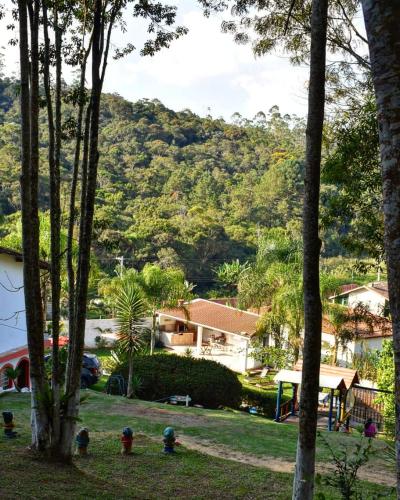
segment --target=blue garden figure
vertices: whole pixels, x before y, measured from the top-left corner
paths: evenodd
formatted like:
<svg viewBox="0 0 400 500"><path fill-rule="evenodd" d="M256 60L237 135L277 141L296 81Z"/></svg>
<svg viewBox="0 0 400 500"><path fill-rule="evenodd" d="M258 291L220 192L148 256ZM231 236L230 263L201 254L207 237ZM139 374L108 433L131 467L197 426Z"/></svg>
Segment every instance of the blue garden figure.
<svg viewBox="0 0 400 500"><path fill-rule="evenodd" d="M174 448L175 446L179 446L181 444L176 440L173 427L166 427L163 432L164 453L174 453Z"/></svg>
<svg viewBox="0 0 400 500"><path fill-rule="evenodd" d="M79 455L82 456L86 456L87 454L87 448L90 440L89 437L89 433L87 428L82 428L78 433L76 437L77 449Z"/></svg>
<svg viewBox="0 0 400 500"><path fill-rule="evenodd" d="M122 447L121 452L123 455L127 455L131 454L132 445L133 439L133 431L130 427L125 427L122 432L121 438Z"/></svg>
<svg viewBox="0 0 400 500"><path fill-rule="evenodd" d="M13 421L13 413L10 411L6 411L2 412L4 423L4 434L5 438L9 439L16 438L18 434L12 429L16 426L15 425Z"/></svg>

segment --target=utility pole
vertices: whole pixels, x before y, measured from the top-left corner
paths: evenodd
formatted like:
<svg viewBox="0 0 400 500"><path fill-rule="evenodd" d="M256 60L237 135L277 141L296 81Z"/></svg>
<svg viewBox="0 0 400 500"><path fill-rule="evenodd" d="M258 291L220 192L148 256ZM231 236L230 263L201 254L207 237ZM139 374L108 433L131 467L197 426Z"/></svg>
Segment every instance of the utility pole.
<svg viewBox="0 0 400 500"><path fill-rule="evenodd" d="M116 257L115 260L117 260L120 264L120 276L122 279L124 268L124 256L119 256L121 257Z"/></svg>

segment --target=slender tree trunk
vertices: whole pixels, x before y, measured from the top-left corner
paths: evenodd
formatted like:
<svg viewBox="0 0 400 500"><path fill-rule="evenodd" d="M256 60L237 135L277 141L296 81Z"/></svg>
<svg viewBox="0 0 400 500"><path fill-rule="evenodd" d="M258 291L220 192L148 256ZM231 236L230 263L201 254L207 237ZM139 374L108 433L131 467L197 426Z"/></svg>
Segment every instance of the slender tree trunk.
<svg viewBox="0 0 400 500"><path fill-rule="evenodd" d="M127 398L131 399L132 398L134 397L133 384L133 353L132 349L129 353L128 373L127 394Z"/></svg>
<svg viewBox="0 0 400 500"><path fill-rule="evenodd" d="M61 286L60 273L61 269L60 260L61 209L60 204L60 159L61 137L61 42L61 30L58 24L58 14L56 8L54 12L55 48L54 53L56 64L55 107L55 120L54 116L50 76L50 69L51 65L50 54L51 49L48 28L49 24L47 6L43 2L42 9L43 13L44 51L44 62L43 67L48 121L49 143L48 154L50 189L50 215L51 237L51 267L52 333L53 342L52 351L52 375L51 379L53 404L51 427L51 447L53 456L57 456L60 436L60 385L59 346L60 302Z"/></svg>
<svg viewBox="0 0 400 500"><path fill-rule="evenodd" d="M82 197L85 203L80 207L83 213L80 223L78 268L75 292L74 315L69 321L73 321L73 331L72 340L69 345L69 352L66 379L66 392L69 396L67 401L66 416L63 421L62 428L62 453L65 460L71 459L72 447L75 428L75 421L79 412L80 386L80 376L83 352L86 316L86 305L90 264L90 255L95 196L97 179L99 119L100 109L101 87L100 71L103 49L104 23L102 4L102 0L96 0L94 7L92 50L92 88L90 106L89 155L87 179L82 179Z"/></svg>
<svg viewBox="0 0 400 500"><path fill-rule="evenodd" d="M39 250L38 184L39 156L39 127L38 123L39 105L38 101L39 95L38 37L39 21L39 1L18 0L20 68L21 146L21 203L23 238L24 272L24 288L30 369L32 412L31 416L32 434L32 448L39 451L47 450L49 440L48 431L48 414L41 396L44 392L46 387L46 380L44 364L44 344L43 332L44 328L40 281ZM31 34L30 47L28 32L28 9ZM31 53L31 62L28 58Z"/></svg>
<svg viewBox="0 0 400 500"><path fill-rule="evenodd" d="M155 310L154 312L153 310L152 321L151 337L150 344L150 353L151 355L154 354L155 341L156 329L156 318L157 318Z"/></svg>
<svg viewBox="0 0 400 500"><path fill-rule="evenodd" d="M390 309L392 320L395 370L396 436L397 482L397 495L400 499L400 32L399 28L400 10L400 1L368 0L362 0L362 4L369 47L373 79L377 104L381 160L381 168L383 188L383 202L385 233L385 244L388 276Z"/></svg>
<svg viewBox="0 0 400 500"><path fill-rule="evenodd" d="M318 231L319 219L319 200L322 135L324 116L325 92L326 40L328 0L313 0L311 19L311 51L306 142L306 163L303 220L303 240L304 246L303 269L304 304L304 341L302 379L300 405L299 434L297 448L296 466L293 490L293 500L312 500L314 489L315 455L321 344L322 310L319 281L319 257L321 244Z"/></svg>

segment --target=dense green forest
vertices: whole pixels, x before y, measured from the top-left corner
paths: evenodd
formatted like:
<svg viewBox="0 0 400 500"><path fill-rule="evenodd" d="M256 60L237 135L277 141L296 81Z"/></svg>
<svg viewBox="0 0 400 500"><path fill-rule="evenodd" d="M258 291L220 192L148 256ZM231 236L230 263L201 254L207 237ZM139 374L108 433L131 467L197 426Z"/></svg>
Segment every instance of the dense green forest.
<svg viewBox="0 0 400 500"><path fill-rule="evenodd" d="M260 112L250 121L237 114L232 117L232 123L210 117L201 118L188 110L177 112L170 110L157 100L141 100L133 104L116 95L108 94L103 97L101 120L99 176L94 231L94 251L100 267L108 274L116 268L116 256L124 256L126 266L140 269L147 261L183 269L188 280L196 284L196 292L207 291L215 285L217 265L237 259L243 262L255 255L259 236L268 228L278 227L287 228L295 234L300 232L303 188L302 182L305 133L305 122L296 116L282 115L275 106L266 114ZM0 206L2 218L2 237L14 230L19 214L19 135L18 84L4 77L0 82ZM336 216L324 231L323 256L332 256L348 252L340 243L339 235L348 233L355 215L350 213L342 222ZM41 135L41 156L42 160L40 206L45 213L48 209L47 137ZM67 209L73 150L67 144L63 152L63 207ZM340 191L340 180L332 175L322 187L324 204L328 207L337 198ZM64 130L66 135L73 127L74 110L68 99L69 88L65 87ZM44 109L41 120L46 121Z"/></svg>

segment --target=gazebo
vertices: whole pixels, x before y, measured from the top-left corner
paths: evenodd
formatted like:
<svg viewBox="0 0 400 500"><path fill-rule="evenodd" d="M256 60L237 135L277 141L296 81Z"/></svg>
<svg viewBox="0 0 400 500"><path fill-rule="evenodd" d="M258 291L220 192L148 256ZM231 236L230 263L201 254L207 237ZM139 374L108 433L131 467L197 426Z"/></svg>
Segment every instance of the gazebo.
<svg viewBox="0 0 400 500"><path fill-rule="evenodd" d="M333 406L335 394L337 395L336 420L339 424L347 419L346 408L349 402L348 399L350 389L355 385L359 383L359 377L356 370L322 364L320 366L319 387L331 390L330 391L328 421L328 430L333 431ZM278 384L275 422L281 422L291 415L296 415L298 408L298 388L301 383L302 375L302 362L300 359L291 370L283 369L278 372L274 379ZM292 398L288 401L282 404L283 384L288 383L292 384Z"/></svg>

